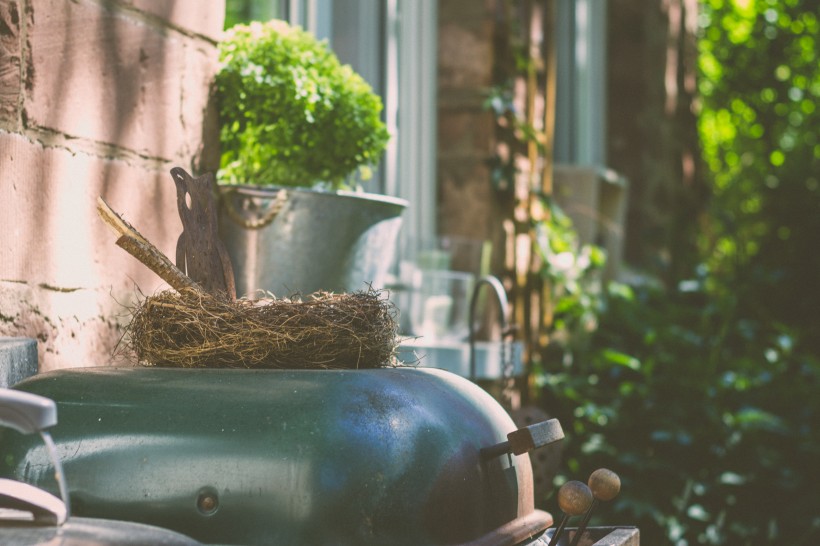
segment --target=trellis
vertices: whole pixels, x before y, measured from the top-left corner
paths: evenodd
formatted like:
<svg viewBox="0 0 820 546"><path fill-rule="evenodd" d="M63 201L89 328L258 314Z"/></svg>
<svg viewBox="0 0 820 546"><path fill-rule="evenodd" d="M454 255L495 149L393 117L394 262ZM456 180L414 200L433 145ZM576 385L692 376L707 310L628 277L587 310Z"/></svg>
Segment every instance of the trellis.
<svg viewBox="0 0 820 546"><path fill-rule="evenodd" d="M525 358L531 364L539 362L541 350L550 342L548 333L553 314L550 282L541 275L542 264L534 238L534 224L548 220L550 212L543 204L543 197L549 198L553 191L553 144L555 120L556 64L554 33L556 4L554 0L497 0L495 8L495 29L496 65L494 70L495 88L490 103L496 114L496 138L495 153L492 163L495 188L504 205L502 222L505 236L505 251L502 277L510 293L515 323L520 329L519 335L527 347Z"/></svg>

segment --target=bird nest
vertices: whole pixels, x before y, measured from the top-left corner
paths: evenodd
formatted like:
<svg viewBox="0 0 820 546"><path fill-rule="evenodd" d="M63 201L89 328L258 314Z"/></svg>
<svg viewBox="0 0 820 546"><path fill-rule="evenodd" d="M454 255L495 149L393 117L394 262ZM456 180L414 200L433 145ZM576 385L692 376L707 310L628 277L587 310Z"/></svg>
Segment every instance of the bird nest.
<svg viewBox="0 0 820 546"><path fill-rule="evenodd" d="M146 297L135 310L124 339L141 363L154 366L192 368L317 369L353 369L386 367L394 364L398 340L397 311L382 292L371 290L345 294L317 293L305 298L295 297L282 299L232 300L193 290L167 291Z"/></svg>

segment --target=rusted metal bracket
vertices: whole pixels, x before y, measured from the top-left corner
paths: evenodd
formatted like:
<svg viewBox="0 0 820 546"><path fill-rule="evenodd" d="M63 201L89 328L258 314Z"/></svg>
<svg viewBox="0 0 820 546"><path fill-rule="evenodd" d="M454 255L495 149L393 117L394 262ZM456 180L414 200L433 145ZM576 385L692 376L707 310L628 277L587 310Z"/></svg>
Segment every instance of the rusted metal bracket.
<svg viewBox="0 0 820 546"><path fill-rule="evenodd" d="M236 294L233 270L227 251L218 236L218 224L215 194L215 180L211 172L195 179L182 168L176 167L170 171L177 190L177 204L183 230L178 239L176 251L176 266L211 294L225 293L232 299L236 299Z"/></svg>

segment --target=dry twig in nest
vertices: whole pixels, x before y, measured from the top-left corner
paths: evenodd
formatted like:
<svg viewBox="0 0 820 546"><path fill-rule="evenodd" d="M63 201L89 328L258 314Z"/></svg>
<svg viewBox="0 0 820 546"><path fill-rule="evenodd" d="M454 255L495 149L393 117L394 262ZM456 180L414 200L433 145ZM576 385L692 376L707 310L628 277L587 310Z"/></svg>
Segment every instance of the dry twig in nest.
<svg viewBox="0 0 820 546"><path fill-rule="evenodd" d="M178 293L170 291L147 297L136 310L126 333L126 340L143 364L171 367L224 367L304 369L317 368L377 368L393 365L397 336L396 309L381 293L374 290L345 294L316 293L303 300L298 299L230 300L196 290L183 290Z"/></svg>

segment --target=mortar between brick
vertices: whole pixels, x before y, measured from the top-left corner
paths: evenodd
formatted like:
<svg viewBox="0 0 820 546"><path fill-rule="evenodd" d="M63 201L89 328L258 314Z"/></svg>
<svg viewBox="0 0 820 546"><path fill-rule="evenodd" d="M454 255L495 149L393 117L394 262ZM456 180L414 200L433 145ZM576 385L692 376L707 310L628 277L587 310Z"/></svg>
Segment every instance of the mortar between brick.
<svg viewBox="0 0 820 546"><path fill-rule="evenodd" d="M69 152L73 155L80 153L108 160L116 160L154 170L165 170L178 164L186 164L188 160L182 160L181 158L169 159L144 155L129 149L106 143L69 135L64 133L38 127L25 130L22 134L14 133L27 138L32 144L36 144L44 148L61 149Z"/></svg>

